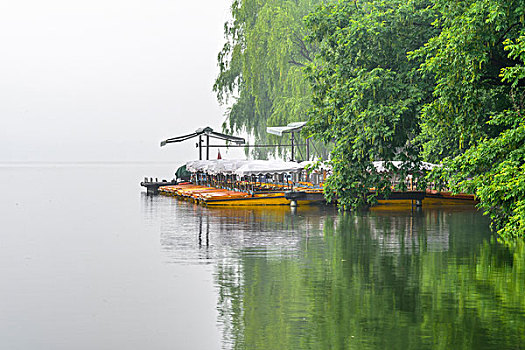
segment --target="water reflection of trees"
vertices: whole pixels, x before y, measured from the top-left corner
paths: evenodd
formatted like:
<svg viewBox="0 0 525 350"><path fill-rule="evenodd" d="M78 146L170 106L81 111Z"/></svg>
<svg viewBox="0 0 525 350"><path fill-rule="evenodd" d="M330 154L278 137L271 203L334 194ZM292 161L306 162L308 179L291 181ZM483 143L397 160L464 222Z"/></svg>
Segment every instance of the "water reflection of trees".
<svg viewBox="0 0 525 350"><path fill-rule="evenodd" d="M323 216L318 231L311 226L309 235L300 236L300 250L294 257L258 255L239 250L235 264L230 261L218 261L217 268L220 321L224 326L226 347L241 349L289 349L404 348L411 349L440 348L469 349L518 348L525 343L525 256L523 246L513 250L489 243L486 222L475 212L424 211L420 213L377 213L330 215ZM295 219L296 229L300 230L302 221Z"/></svg>
<svg viewBox="0 0 525 350"><path fill-rule="evenodd" d="M525 247L519 246L513 250L491 243L486 221L477 212L435 210L341 214L321 208L299 208L295 213L288 208L211 209L165 198L145 199L144 218L154 226L160 223L161 243L169 260L198 260L214 265L218 296L219 323L224 332L225 348L246 349L305 349L382 348L505 349L522 347L525 341Z"/></svg>

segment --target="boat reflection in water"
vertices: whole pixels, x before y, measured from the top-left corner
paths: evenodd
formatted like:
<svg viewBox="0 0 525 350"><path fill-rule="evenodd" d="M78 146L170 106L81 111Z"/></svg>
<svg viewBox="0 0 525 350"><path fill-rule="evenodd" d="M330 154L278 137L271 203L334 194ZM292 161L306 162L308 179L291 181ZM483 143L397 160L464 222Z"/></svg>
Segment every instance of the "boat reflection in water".
<svg viewBox="0 0 525 350"><path fill-rule="evenodd" d="M287 207L237 208L209 208L160 196L158 200L166 205L162 214L161 243L168 260L174 263L210 264L213 268L217 294L218 323L223 333L223 347L227 349L401 349L449 348L490 349L520 348L525 342L525 247L507 248L494 243L488 228L487 218L471 208L424 209L420 211L373 211L341 214L331 207L317 206L292 209Z"/></svg>

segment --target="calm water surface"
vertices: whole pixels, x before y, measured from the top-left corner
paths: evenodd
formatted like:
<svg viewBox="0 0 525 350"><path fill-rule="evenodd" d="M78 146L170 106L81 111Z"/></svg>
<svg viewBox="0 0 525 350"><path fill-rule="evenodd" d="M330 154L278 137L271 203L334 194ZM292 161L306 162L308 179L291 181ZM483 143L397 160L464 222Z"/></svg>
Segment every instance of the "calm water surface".
<svg viewBox="0 0 525 350"><path fill-rule="evenodd" d="M0 165L1 200L0 271L0 349L433 349L525 349L525 247L506 248L493 241L486 218L470 208L424 209L420 212L380 210L342 215L327 207L224 209L204 208L169 197L144 195L137 183L145 176L171 177L174 165Z"/></svg>

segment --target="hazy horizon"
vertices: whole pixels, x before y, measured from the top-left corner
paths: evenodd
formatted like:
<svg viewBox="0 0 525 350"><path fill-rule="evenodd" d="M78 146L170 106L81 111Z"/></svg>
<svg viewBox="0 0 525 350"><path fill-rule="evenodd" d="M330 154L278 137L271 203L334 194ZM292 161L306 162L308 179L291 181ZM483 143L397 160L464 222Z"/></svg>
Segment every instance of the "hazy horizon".
<svg viewBox="0 0 525 350"><path fill-rule="evenodd" d="M2 77L0 112L3 127L0 132L0 162L168 162L195 159L198 154L193 140L160 148L160 140L191 132L206 125L220 131L224 118L225 107L219 105L212 90L213 83L218 71L216 57L224 42L223 27L229 16L230 0L206 2L206 6L199 2L135 1L110 0L78 1L51 0L47 1L22 0L0 4L0 40L3 50L0 60L0 73ZM227 151L221 149L223 157ZM217 150L211 152L215 158Z"/></svg>

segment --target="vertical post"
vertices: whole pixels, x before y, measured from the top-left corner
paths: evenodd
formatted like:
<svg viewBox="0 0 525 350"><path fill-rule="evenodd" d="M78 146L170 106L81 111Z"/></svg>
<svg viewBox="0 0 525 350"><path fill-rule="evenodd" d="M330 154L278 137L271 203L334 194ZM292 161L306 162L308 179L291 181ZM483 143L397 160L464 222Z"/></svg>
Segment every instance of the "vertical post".
<svg viewBox="0 0 525 350"><path fill-rule="evenodd" d="M207 215L206 230L206 247L209 247L209 229L210 227L209 218Z"/></svg>
<svg viewBox="0 0 525 350"><path fill-rule="evenodd" d="M295 142L294 132L291 132L291 161L294 161L294 140Z"/></svg>
<svg viewBox="0 0 525 350"><path fill-rule="evenodd" d="M306 159L307 161L310 160L310 151L309 138L306 138Z"/></svg>
<svg viewBox="0 0 525 350"><path fill-rule="evenodd" d="M199 215L199 227L198 240L198 244L200 248L202 245L202 215Z"/></svg>
<svg viewBox="0 0 525 350"><path fill-rule="evenodd" d="M202 137L200 134L199 137L198 145L199 151L199 160L202 160Z"/></svg>
<svg viewBox="0 0 525 350"><path fill-rule="evenodd" d="M209 151L210 143L210 139L209 135L206 135L206 160L209 160Z"/></svg>

